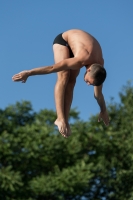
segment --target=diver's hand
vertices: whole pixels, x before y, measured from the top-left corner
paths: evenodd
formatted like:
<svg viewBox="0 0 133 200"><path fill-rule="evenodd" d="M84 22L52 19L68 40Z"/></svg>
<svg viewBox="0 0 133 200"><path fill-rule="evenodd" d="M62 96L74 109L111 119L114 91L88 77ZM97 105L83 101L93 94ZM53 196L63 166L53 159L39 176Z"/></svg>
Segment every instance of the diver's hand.
<svg viewBox="0 0 133 200"><path fill-rule="evenodd" d="M24 70L26 71L23 71L19 73L14 75L12 78L13 81L22 81L22 83L25 83L29 75L28 70Z"/></svg>
<svg viewBox="0 0 133 200"><path fill-rule="evenodd" d="M104 123L107 127L109 124L109 117L107 111L103 111L105 112L100 112L99 114L98 121L99 123L102 119Z"/></svg>

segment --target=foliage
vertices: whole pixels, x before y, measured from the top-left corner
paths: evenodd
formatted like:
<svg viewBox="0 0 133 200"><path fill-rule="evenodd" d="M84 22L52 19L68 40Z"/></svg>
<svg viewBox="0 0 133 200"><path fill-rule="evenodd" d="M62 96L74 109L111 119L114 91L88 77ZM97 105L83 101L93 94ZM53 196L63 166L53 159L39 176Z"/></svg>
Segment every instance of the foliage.
<svg viewBox="0 0 133 200"><path fill-rule="evenodd" d="M111 121L109 127L105 127L102 123L97 123L97 116L93 116L86 122L79 119L79 114L76 110L72 109L70 115L71 122L72 136L66 139L59 134L57 129L54 125L54 121L56 118L56 114L54 111L45 109L37 113L34 112L30 102L17 102L15 105L9 106L4 110L0 109L0 199L5 200L58 200L80 199L99 200L104 198L111 200L133 200L133 124L133 108L132 104L133 100L133 87L128 83L122 90L120 94L120 104L116 103L113 101L108 105L108 109Z"/></svg>

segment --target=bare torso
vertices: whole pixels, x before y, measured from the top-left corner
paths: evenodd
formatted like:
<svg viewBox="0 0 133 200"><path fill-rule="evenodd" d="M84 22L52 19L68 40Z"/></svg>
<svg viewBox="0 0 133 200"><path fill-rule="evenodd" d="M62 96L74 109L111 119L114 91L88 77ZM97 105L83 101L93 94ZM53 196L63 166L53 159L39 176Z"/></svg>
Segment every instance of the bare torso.
<svg viewBox="0 0 133 200"><path fill-rule="evenodd" d="M86 32L81 30L76 29L70 30L69 30L63 33L63 35L62 35L65 41L67 41L75 57L81 56L84 60L84 65L90 65L96 63L103 65L104 63L104 61L100 44L98 42L93 36Z"/></svg>

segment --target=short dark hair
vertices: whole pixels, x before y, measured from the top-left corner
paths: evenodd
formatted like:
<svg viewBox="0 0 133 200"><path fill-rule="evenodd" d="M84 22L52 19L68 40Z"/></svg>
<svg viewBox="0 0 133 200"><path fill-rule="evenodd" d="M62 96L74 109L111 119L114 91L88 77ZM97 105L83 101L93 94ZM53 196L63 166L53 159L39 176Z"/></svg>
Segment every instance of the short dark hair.
<svg viewBox="0 0 133 200"><path fill-rule="evenodd" d="M90 66L91 68L90 76L94 79L94 84L92 85L96 86L99 86L105 81L107 73L106 72L106 71L102 65L98 64L93 64Z"/></svg>

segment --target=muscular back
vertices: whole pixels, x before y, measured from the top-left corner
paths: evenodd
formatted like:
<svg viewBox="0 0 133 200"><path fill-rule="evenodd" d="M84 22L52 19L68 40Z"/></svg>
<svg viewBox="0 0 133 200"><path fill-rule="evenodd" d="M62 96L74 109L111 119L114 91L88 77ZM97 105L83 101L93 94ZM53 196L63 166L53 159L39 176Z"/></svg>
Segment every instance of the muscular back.
<svg viewBox="0 0 133 200"><path fill-rule="evenodd" d="M75 29L71 30L69 30L63 33L63 35L62 35L65 40L66 41L67 41L75 57L82 56L85 61L85 65L90 65L94 63L98 63L102 65L104 64L103 56L102 55L102 51L100 45L96 39L93 36L86 32L81 30Z"/></svg>

